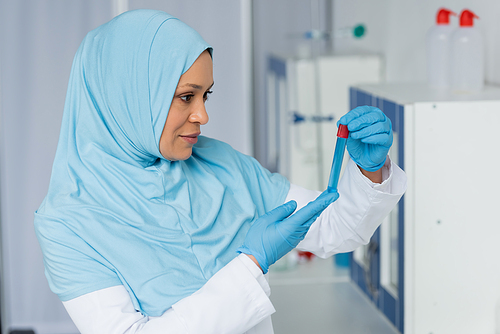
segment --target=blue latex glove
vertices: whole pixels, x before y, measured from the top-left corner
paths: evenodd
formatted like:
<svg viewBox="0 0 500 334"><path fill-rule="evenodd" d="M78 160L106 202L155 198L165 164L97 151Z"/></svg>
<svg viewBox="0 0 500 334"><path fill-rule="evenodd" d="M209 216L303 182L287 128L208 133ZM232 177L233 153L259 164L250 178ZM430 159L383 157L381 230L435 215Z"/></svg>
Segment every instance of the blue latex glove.
<svg viewBox="0 0 500 334"><path fill-rule="evenodd" d="M390 120L380 109L370 106L361 106L352 110L340 118L338 124L348 125L349 135L347 142L347 149L351 157L355 163L365 170L372 172L381 168L384 164L389 150L393 141L392 125Z"/></svg>
<svg viewBox="0 0 500 334"><path fill-rule="evenodd" d="M329 193L325 191L320 196L292 215L298 204L294 201L290 201L280 206L260 217L252 224L246 236L243 246L238 249L238 252L254 256L259 264L264 274L268 272L269 266L273 264L282 257L297 246L299 242L303 239L312 224L326 207L338 199L339 195L337 192Z"/></svg>

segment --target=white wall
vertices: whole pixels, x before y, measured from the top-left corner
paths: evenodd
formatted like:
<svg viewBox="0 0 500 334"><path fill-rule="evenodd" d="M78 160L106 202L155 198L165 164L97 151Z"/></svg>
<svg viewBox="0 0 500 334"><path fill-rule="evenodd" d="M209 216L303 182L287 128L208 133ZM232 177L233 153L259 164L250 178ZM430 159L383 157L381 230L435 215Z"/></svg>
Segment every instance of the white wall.
<svg viewBox="0 0 500 334"><path fill-rule="evenodd" d="M358 40L349 39L336 41L336 51L345 52L352 52L358 50L363 50L383 53L386 59L386 80L391 81L426 81L425 46L425 35L427 31L434 23L437 10L441 7L449 8L458 14L465 8L472 10L481 18L475 22L478 28L482 31L485 43L486 67L486 79L488 83L500 84L500 22L498 18L500 14L500 0L444 0L437 2L433 0L377 0L347 0L334 2L334 24L336 28L354 25L360 23L365 23L368 29L366 38ZM458 17L451 17L453 26L458 26Z"/></svg>
<svg viewBox="0 0 500 334"><path fill-rule="evenodd" d="M33 228L33 214L46 194L58 138L68 80L73 57L81 41L87 32L113 17L110 2L99 0L75 0L71 1L49 0L40 1L18 0L14 1L0 1L0 89L1 93L0 104L0 155L1 216L2 290L2 321L3 333L8 333L5 327L35 329L38 334L49 333L70 333L74 328L59 299L49 290L43 267L41 252Z"/></svg>

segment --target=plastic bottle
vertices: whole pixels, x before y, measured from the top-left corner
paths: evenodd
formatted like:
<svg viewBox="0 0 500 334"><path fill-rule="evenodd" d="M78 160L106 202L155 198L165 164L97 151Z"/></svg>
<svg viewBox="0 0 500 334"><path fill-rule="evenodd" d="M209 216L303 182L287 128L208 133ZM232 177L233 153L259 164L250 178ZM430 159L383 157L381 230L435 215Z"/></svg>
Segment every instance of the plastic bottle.
<svg viewBox="0 0 500 334"><path fill-rule="evenodd" d="M427 71L428 84L434 88L446 88L450 87L450 65L451 35L454 29L450 24L450 15L455 15L457 14L445 8L441 8L436 15L436 24L428 32L426 36L426 49Z"/></svg>
<svg viewBox="0 0 500 334"><path fill-rule="evenodd" d="M452 69L451 67L452 88L457 91L479 91L483 89L484 85L484 54L483 39L481 34L478 29L474 27L474 18L480 18L471 11L465 8L460 15L460 26L452 35Z"/></svg>

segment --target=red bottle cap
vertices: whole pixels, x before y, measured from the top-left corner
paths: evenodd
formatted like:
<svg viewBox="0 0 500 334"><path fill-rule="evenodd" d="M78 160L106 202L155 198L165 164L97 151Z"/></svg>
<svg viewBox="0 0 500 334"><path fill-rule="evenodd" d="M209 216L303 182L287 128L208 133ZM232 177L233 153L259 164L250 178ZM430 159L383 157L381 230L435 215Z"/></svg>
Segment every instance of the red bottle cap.
<svg viewBox="0 0 500 334"><path fill-rule="evenodd" d="M463 10L460 16L460 26L463 27L472 27L474 18L480 19L479 18L479 17L471 11L467 9Z"/></svg>
<svg viewBox="0 0 500 334"><path fill-rule="evenodd" d="M445 8L441 8L438 12L436 18L436 23L439 25L448 25L450 22L450 15L454 15L456 16L457 14Z"/></svg>
<svg viewBox="0 0 500 334"><path fill-rule="evenodd" d="M346 138L348 138L349 132L347 125L340 124L338 128L337 137Z"/></svg>

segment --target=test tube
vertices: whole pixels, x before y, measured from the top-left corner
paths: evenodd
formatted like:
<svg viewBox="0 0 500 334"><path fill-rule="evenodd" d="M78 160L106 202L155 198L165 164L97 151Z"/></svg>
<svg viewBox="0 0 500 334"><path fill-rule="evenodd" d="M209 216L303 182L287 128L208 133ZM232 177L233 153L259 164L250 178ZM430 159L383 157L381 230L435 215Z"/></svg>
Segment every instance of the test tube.
<svg viewBox="0 0 500 334"><path fill-rule="evenodd" d="M349 133L347 125L340 124L338 130L337 135L337 139L334 152L332 165L328 185L328 189L327 187L328 192L337 192L337 188L345 149L348 136Z"/></svg>

